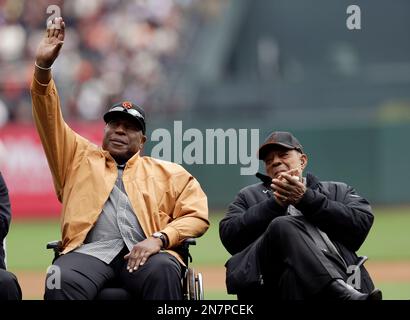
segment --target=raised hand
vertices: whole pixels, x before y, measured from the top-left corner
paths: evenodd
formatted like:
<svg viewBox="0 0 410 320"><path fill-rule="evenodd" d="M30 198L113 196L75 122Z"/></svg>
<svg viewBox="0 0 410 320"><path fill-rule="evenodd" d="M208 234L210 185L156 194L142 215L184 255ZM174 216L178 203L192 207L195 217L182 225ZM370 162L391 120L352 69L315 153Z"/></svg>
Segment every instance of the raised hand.
<svg viewBox="0 0 410 320"><path fill-rule="evenodd" d="M58 56L64 42L65 32L65 24L62 18L58 17L59 18L55 18L53 22L49 21L47 25L47 31L45 34L38 47L36 55L36 63L39 67L44 68L50 68Z"/></svg>

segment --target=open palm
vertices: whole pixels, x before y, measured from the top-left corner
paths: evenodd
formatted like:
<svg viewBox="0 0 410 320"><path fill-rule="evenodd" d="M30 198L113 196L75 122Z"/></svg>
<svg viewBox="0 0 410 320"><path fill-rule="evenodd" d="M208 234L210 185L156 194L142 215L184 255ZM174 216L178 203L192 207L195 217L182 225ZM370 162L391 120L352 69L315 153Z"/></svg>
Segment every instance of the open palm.
<svg viewBox="0 0 410 320"><path fill-rule="evenodd" d="M36 63L42 67L49 67L53 64L59 53L64 41L65 33L65 25L62 17L54 19L54 24L49 23L47 27L47 31L40 43L36 55Z"/></svg>

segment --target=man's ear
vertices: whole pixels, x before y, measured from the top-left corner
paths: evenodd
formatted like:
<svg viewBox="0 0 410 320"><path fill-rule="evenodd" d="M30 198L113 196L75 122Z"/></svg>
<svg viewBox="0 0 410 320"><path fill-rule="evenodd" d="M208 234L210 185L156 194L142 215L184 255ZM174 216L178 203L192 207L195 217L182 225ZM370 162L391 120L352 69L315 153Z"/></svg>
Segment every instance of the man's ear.
<svg viewBox="0 0 410 320"><path fill-rule="evenodd" d="M145 143L147 139L148 138L144 135L142 135L141 140L141 146L140 144L141 148L142 148Z"/></svg>
<svg viewBox="0 0 410 320"><path fill-rule="evenodd" d="M306 154L301 154L300 159L302 171L303 170L306 168L308 162L308 158Z"/></svg>

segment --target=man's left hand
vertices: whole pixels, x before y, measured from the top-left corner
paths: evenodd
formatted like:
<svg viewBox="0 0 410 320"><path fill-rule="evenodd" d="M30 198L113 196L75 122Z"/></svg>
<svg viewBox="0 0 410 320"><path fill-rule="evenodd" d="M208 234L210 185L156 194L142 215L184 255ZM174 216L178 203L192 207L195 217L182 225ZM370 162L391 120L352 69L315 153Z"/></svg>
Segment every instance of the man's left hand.
<svg viewBox="0 0 410 320"><path fill-rule="evenodd" d="M138 243L132 248L131 252L124 256L124 259L128 260L127 269L130 273L138 269L138 267L143 265L151 255L158 253L161 249L162 243L160 239L154 238L148 238Z"/></svg>

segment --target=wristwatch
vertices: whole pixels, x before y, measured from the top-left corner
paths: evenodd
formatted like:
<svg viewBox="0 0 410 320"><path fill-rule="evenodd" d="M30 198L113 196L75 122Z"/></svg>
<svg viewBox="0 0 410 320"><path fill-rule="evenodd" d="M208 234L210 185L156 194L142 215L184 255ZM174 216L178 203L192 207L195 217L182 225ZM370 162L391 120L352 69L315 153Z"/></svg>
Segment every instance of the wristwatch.
<svg viewBox="0 0 410 320"><path fill-rule="evenodd" d="M167 237L164 233L160 232L156 232L152 234L152 237L157 238L159 238L162 242L162 248L160 249L163 249L167 247L168 243Z"/></svg>

